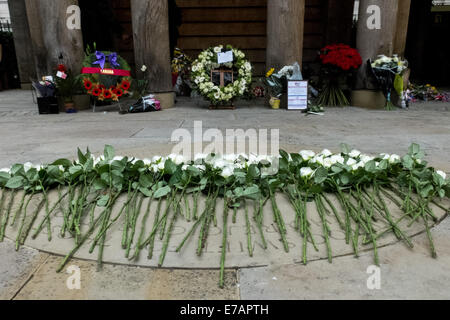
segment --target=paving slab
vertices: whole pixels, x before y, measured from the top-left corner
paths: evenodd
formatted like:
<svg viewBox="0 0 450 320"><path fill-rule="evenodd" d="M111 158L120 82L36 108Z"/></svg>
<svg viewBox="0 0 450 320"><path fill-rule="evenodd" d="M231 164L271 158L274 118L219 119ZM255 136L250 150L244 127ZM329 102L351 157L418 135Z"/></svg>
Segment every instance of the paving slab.
<svg viewBox="0 0 450 320"><path fill-rule="evenodd" d="M374 299L441 299L446 300L450 299L450 276L449 272L450 256L450 219L446 220L432 231L438 255L437 260L431 257L428 238L423 234L414 239L415 246L412 250L401 244L392 245L379 250L380 260L380 289L370 290L367 285L369 278L374 275L373 270L367 270L373 263L373 254L368 252L357 258L351 256L336 258L332 265L325 260L312 262L305 266L301 265L272 266L263 268L241 269L239 273L241 298L244 300L261 299L285 300L322 299L330 300L359 299L369 300Z"/></svg>
<svg viewBox="0 0 450 320"><path fill-rule="evenodd" d="M48 259L49 255L23 246L19 251L15 251L14 244L12 241L6 240L0 244L0 300L9 300L14 298L15 296L28 281L44 262Z"/></svg>
<svg viewBox="0 0 450 320"><path fill-rule="evenodd" d="M218 289L218 271L202 270L176 270L144 268L105 264L99 272L96 263L87 261L75 260L61 273L54 272L60 261L60 257L52 256L41 267L14 298L18 300L217 300L234 300L239 299L239 290L237 283L236 271L227 271L225 279L225 289ZM80 275L80 286L78 290L73 279L76 273Z"/></svg>

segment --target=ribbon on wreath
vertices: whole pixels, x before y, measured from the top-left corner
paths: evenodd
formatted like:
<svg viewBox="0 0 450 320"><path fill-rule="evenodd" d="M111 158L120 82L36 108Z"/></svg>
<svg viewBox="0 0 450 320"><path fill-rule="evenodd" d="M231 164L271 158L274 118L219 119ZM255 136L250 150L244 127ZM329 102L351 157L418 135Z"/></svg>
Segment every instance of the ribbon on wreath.
<svg viewBox="0 0 450 320"><path fill-rule="evenodd" d="M131 72L129 70L117 69L104 69L93 67L84 67L86 68L82 68L82 74L99 74L116 76L129 77L131 76Z"/></svg>
<svg viewBox="0 0 450 320"><path fill-rule="evenodd" d="M93 64L95 65L96 64L100 65L100 67L103 71L106 61L106 57L104 53L99 51L96 51L95 53L97 61L96 60ZM117 53L113 52L108 56L109 63L110 63L112 67L119 67L120 65L117 61L118 55L117 57Z"/></svg>

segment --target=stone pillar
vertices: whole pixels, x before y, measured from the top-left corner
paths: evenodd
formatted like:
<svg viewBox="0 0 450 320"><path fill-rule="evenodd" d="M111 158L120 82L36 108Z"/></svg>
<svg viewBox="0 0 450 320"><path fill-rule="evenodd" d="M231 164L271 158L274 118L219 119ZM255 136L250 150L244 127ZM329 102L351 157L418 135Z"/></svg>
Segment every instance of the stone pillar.
<svg viewBox="0 0 450 320"><path fill-rule="evenodd" d="M16 0L12 1L8 1L9 10L11 19L11 24L13 31L13 35L18 66L21 85L22 89L31 89L31 80L36 80L36 74L35 61L29 57L33 57L33 51L31 43L30 31L27 16L25 4L25 0Z"/></svg>
<svg viewBox="0 0 450 320"><path fill-rule="evenodd" d="M396 34L398 6L398 1L386 0L360 0L359 17L357 28L357 47L363 60L363 64L358 73L356 89L374 89L374 87L370 82L370 78L367 74L367 63L368 59L375 59L379 55L383 54L389 56L393 56ZM368 22L374 14L373 12L368 12L369 6L375 6L375 10L380 9L381 24L379 29L372 29L368 27Z"/></svg>
<svg viewBox="0 0 450 320"><path fill-rule="evenodd" d="M411 0L398 0L398 8L397 21L396 34L394 46L394 53L398 54L398 55L403 57L405 53L406 44L408 31L409 22L409 18L411 7Z"/></svg>
<svg viewBox="0 0 450 320"><path fill-rule="evenodd" d="M273 68L278 69L286 65L290 65L296 62L302 65L304 30L305 0L268 0L267 5L267 10L268 14L267 21L267 56L266 58L267 68Z"/></svg>
<svg viewBox="0 0 450 320"><path fill-rule="evenodd" d="M169 108L173 106L174 102L174 96L172 81L172 76L170 54L169 25L168 1L164 0L131 0L131 4L133 31L133 36L136 66L136 73L138 78L146 78L149 82L150 93L154 93L161 102L162 108ZM141 70L142 65L146 65L148 69L144 74Z"/></svg>
<svg viewBox="0 0 450 320"><path fill-rule="evenodd" d="M69 29L67 26L67 19L71 16L67 12L68 7L72 5L78 5L78 0L25 0L26 8L30 30L32 47L33 47L37 76L40 77L53 74L56 67L59 63L64 63L75 75L80 73L84 56L84 47L81 29Z"/></svg>

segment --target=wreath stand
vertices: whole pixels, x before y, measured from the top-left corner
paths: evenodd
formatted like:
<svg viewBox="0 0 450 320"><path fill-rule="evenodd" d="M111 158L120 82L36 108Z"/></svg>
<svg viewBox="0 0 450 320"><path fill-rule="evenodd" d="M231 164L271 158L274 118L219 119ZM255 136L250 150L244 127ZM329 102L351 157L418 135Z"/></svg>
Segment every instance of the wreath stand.
<svg viewBox="0 0 450 320"><path fill-rule="evenodd" d="M214 78L213 80L214 75L219 76L219 85L221 88L225 87L225 75L228 74L231 76L231 82L235 81L234 80L234 75L233 70L227 69L213 69L215 70L211 70L211 82L214 82ZM209 110L236 110L236 108L233 104L232 101L230 105L212 105L212 103L209 107Z"/></svg>
<svg viewBox="0 0 450 320"><path fill-rule="evenodd" d="M114 107L118 106L119 107L119 111L122 111L122 105L120 101L119 99L119 102L118 102L114 104L103 106L100 107ZM91 106L93 110L93 113L97 112L96 111L97 106L96 104L97 100L95 99L94 98L94 103L92 104L91 102Z"/></svg>

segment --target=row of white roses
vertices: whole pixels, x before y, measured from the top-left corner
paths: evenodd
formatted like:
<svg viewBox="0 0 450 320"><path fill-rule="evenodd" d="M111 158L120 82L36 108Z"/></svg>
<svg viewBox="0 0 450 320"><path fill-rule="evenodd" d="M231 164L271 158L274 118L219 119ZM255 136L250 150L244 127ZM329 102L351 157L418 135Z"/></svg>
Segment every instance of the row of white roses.
<svg viewBox="0 0 450 320"><path fill-rule="evenodd" d="M225 178L231 177L236 169L245 169L254 164L271 164L281 156L235 154L223 155L196 154L193 160L189 160L180 155L172 154L166 157L156 156L151 159L142 159L133 158L130 162L135 163L141 160L149 170L155 173L160 172L164 170L166 161L170 160L177 165L182 165L182 170L187 170L191 166L203 171L207 171L206 164L220 171L222 176ZM334 154L330 151L326 149L317 154L313 151L309 150L303 150L298 153L309 166L300 169L300 175L305 178L309 178L313 177L316 171L313 167L321 166L328 169L337 164L348 165L354 172L364 168L368 162L380 159L388 161L392 166L401 162L400 156L393 154L391 155L383 153L376 157L364 154L357 150L353 150L345 157L340 154ZM39 170L46 168L42 165L34 165L28 162L24 164L25 173L32 168ZM96 157L92 156L94 165L105 161L104 156ZM447 176L445 172L438 170L435 172L445 180ZM115 156L109 163L116 161L122 161L125 157ZM5 168L0 171L10 173L10 168ZM378 161L374 163L377 167L381 164ZM60 170L64 172L64 167L59 166ZM419 163L421 160L415 160Z"/></svg>

